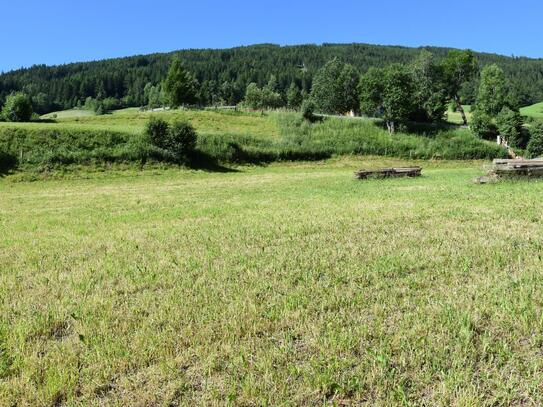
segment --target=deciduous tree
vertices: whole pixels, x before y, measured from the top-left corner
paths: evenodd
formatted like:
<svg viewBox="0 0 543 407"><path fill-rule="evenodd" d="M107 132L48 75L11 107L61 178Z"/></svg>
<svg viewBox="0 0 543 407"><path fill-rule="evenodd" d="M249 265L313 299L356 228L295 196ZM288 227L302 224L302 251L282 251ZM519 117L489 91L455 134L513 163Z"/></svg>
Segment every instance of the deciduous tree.
<svg viewBox="0 0 543 407"><path fill-rule="evenodd" d="M385 69L383 96L383 117L387 123L387 127L390 133L395 133L397 123L408 119L414 108L413 99L414 88L411 73L408 67L398 64L393 64Z"/></svg>
<svg viewBox="0 0 543 407"><path fill-rule="evenodd" d="M10 94L6 99L6 101L2 110L2 114L3 118L7 121L14 122L25 122L30 121L33 112L32 103L30 99L26 94L20 92Z"/></svg>
<svg viewBox="0 0 543 407"><path fill-rule="evenodd" d="M267 108L279 108L283 103L281 95L278 92L274 91L274 79L272 76L268 84L261 89L256 83L249 84L246 91L245 100L245 104L252 109L257 110L263 110Z"/></svg>
<svg viewBox="0 0 543 407"><path fill-rule="evenodd" d="M361 76L359 86L360 107L360 111L364 114L370 117L378 117L382 115L384 87L385 83L385 70L381 68L377 68L371 67L365 74Z"/></svg>
<svg viewBox="0 0 543 407"><path fill-rule="evenodd" d="M311 96L315 103L317 109L323 113L336 114L345 114L352 110L357 110L359 105L358 90L359 75L353 66L348 64L342 63L339 59L335 58L330 61L316 74L311 92Z"/></svg>
<svg viewBox="0 0 543 407"><path fill-rule="evenodd" d="M411 65L411 69L413 78L413 84L414 88L413 101L415 105L414 120L434 122L442 119L447 109L448 96L446 91L445 80L442 66L437 63L432 53L428 51L423 50Z"/></svg>
<svg viewBox="0 0 543 407"><path fill-rule="evenodd" d="M303 100L300 89L298 88L294 82L292 82L287 92L287 104L288 108L292 109L297 110L299 109Z"/></svg>
<svg viewBox="0 0 543 407"><path fill-rule="evenodd" d="M475 76L478 71L478 64L474 53L470 50L466 50L462 51L458 50L451 50L446 58L443 62L443 70L445 75L448 95L456 103L458 112L460 111L464 125L467 125L467 118L465 114L459 94L463 84L469 81Z"/></svg>
<svg viewBox="0 0 543 407"><path fill-rule="evenodd" d="M516 148L526 148L528 141L528 132L524 130L523 123L524 125L523 119L520 113L505 106L496 117L496 122L498 130L501 136L505 138L510 146Z"/></svg>
<svg viewBox="0 0 543 407"><path fill-rule="evenodd" d="M496 116L508 103L508 88L506 79L503 70L493 63L492 65L487 66L482 70L479 88L476 101L476 110L483 112L491 116Z"/></svg>
<svg viewBox="0 0 543 407"><path fill-rule="evenodd" d="M248 85L246 90L244 102L250 108L256 110L263 109L263 99L262 90L257 84L253 82Z"/></svg>
<svg viewBox="0 0 543 407"><path fill-rule="evenodd" d="M408 67L397 64L393 64L388 67L381 69L373 68L368 71L361 79L359 87L360 97L360 106L362 111L371 116L380 116L385 120L388 129L390 133L394 133L398 122L408 120L414 109L414 104L413 100L414 90L413 77Z"/></svg>

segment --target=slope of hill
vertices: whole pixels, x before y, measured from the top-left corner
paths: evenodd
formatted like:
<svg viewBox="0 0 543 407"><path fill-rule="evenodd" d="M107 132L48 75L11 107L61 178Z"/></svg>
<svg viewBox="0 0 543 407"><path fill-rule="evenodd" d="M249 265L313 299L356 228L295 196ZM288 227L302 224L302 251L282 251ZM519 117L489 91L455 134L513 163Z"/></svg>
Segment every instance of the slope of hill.
<svg viewBox="0 0 543 407"><path fill-rule="evenodd" d="M284 46L264 44L228 49L185 50L176 52L136 56L83 63L78 63L49 67L41 65L0 74L0 103L11 91L24 90L37 100L39 114L71 108L83 102L86 97L111 97L122 99L124 106L140 106L144 99L144 88L147 83L157 84L163 79L174 54L179 54L189 69L194 72L201 84L201 98L204 103L210 103L219 98L230 104L240 102L248 82L265 83L271 74L277 77L279 89L284 90L293 82L305 90L310 90L314 73L331 58L337 57L352 64L362 72L373 66L382 66L393 62L406 63L413 59L421 49L395 46L384 46L361 44L335 44ZM503 67L524 106L543 100L543 60L537 59L509 57L492 54L477 53L481 65L496 63ZM425 47L439 57L443 57L448 52L447 48ZM467 103L472 102L474 86L468 86L463 93Z"/></svg>
<svg viewBox="0 0 543 407"><path fill-rule="evenodd" d="M521 108L521 114L525 116L533 117L539 119L543 119L543 102L539 103L537 103L532 105Z"/></svg>
<svg viewBox="0 0 543 407"><path fill-rule="evenodd" d="M310 125L293 113L272 113L263 115L259 113L226 111L180 110L156 113L140 112L135 109L124 109L113 114L100 116L77 116L57 118L56 122L38 123L0 123L0 173L14 169L47 171L72 165L104 166L112 163L139 165L159 163L172 163L172 157L162 150L155 148L143 134L145 125L152 115L169 121L178 120L189 121L199 133L196 153L191 157L189 165L195 168L203 168L207 166L269 163L275 161L310 161L345 155L372 155L416 159L481 159L504 158L507 152L495 144L479 139L468 130L449 127L426 126L390 135L378 121L361 119L357 120L347 120L340 118L329 118Z"/></svg>

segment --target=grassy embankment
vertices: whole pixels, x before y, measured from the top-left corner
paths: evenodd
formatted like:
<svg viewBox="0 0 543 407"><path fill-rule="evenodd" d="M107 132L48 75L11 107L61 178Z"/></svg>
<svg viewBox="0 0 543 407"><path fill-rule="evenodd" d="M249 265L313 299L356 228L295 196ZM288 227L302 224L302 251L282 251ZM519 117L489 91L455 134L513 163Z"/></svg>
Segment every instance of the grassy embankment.
<svg viewBox="0 0 543 407"><path fill-rule="evenodd" d="M521 115L537 119L543 119L543 102L520 108ZM461 114L459 112L447 111L447 118L448 122L455 124L462 124ZM472 112L471 111L471 106L465 104L464 109L469 122L471 119Z"/></svg>
<svg viewBox="0 0 543 407"><path fill-rule="evenodd" d="M426 162L423 178L361 182L353 180L352 171L362 166L406 165L398 160L353 158L332 159L328 163L278 164L222 174L168 169L138 172L139 176L110 172L86 179L12 183L0 178L0 405L265 405L320 405L324 403L382 405L538 405L543 403L543 321L542 204L543 182L504 182L480 187L469 180L481 172L482 162Z"/></svg>
<svg viewBox="0 0 543 407"><path fill-rule="evenodd" d="M543 102L528 106L520 109L522 115L535 118L536 119L543 119Z"/></svg>
<svg viewBox="0 0 543 407"><path fill-rule="evenodd" d="M487 159L504 156L505 152L492 143L479 140L466 129L440 129L432 126L414 129L392 136L372 120L346 120L330 118L318 123L309 124L299 119L297 115L286 113L271 113L263 116L257 113L201 111L179 111L159 113L141 113L134 109L126 109L110 115L57 118L57 123L26 123L22 124L0 123L0 150L8 154L23 168L48 168L60 165L77 164L151 161L164 159L151 148L142 136L144 126L151 114L170 120L179 119L189 120L199 133L199 157L205 156L206 160L230 163L256 163L278 161L319 160L336 155L354 154L359 155L378 155L403 158L424 159Z"/></svg>

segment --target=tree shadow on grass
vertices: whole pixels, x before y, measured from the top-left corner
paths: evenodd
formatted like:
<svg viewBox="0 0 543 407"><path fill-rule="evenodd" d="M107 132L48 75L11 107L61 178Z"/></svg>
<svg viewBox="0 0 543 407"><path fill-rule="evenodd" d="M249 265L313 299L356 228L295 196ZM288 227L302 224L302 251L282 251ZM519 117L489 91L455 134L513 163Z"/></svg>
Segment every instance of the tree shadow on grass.
<svg viewBox="0 0 543 407"><path fill-rule="evenodd" d="M331 158L333 152L326 150L321 150L305 149L289 147L285 146L274 149L247 148L236 143L230 143L229 145L231 152L231 161L241 164L264 165L279 161L319 161Z"/></svg>
<svg viewBox="0 0 543 407"><path fill-rule="evenodd" d="M0 152L0 177L3 177L9 174L17 165L17 158L12 155L6 153Z"/></svg>
<svg viewBox="0 0 543 407"><path fill-rule="evenodd" d="M444 122L427 123L423 122L404 121L400 123L396 130L399 132L404 133L426 137L433 138L441 132L455 130L461 128L462 126L455 124ZM375 124L385 130L387 130L386 121L380 121Z"/></svg>
<svg viewBox="0 0 543 407"><path fill-rule="evenodd" d="M227 167L219 163L217 159L206 153L198 150L195 150L188 158L186 164L188 168L210 172L226 173L230 173L241 172L234 168Z"/></svg>

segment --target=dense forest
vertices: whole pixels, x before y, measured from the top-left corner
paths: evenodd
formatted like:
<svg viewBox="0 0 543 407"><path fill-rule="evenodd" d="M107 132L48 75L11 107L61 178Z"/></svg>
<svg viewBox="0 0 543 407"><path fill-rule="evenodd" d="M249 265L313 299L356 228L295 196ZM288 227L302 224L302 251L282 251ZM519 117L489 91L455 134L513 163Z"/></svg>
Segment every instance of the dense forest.
<svg viewBox="0 0 543 407"><path fill-rule="evenodd" d="M145 87L159 84L164 80L173 57L179 55L186 68L195 75L199 83L198 102L203 105L220 104L232 105L242 101L248 84L252 82L262 85L267 83L271 75L275 75L278 90L284 95L293 83L300 89L307 92L311 89L314 75L328 61L335 57L354 66L362 75L371 67L383 67L393 63L409 63L419 54L422 48L357 44L336 44L285 46L265 44L221 50L203 49L137 56L84 63L76 63L51 67L40 65L0 74L0 105L12 91L22 91L31 96L35 111L42 113L84 105L88 97L99 99L113 98L118 101L119 107L140 106L146 104ZM514 90L521 105L528 105L543 100L543 59L508 57L493 54L477 53L478 63L483 66L495 63L503 69ZM474 81L463 87L461 94L463 101L468 104L473 102L478 84ZM446 57L449 48L424 47L439 59Z"/></svg>

